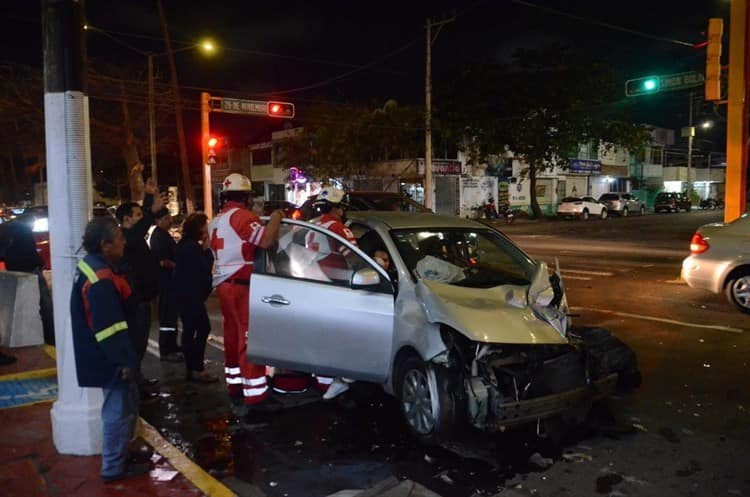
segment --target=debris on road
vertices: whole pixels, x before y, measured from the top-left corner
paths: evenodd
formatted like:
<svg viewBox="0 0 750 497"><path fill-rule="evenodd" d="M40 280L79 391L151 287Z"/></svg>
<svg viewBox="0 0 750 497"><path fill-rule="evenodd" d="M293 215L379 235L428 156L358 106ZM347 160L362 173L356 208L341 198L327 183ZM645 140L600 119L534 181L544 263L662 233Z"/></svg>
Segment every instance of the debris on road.
<svg viewBox="0 0 750 497"><path fill-rule="evenodd" d="M547 458L543 457L540 453L536 452L529 457L529 463L541 469L546 469L552 466L554 462L551 458Z"/></svg>
<svg viewBox="0 0 750 497"><path fill-rule="evenodd" d="M580 462L591 461L594 459L590 455L578 452L572 452L570 453L563 453L562 458L568 462Z"/></svg>

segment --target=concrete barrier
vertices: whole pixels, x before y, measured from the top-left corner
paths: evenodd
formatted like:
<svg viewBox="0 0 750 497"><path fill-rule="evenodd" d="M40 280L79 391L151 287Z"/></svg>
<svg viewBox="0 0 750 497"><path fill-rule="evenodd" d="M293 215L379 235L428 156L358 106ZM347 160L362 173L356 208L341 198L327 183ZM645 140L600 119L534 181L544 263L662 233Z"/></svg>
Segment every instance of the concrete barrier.
<svg viewBox="0 0 750 497"><path fill-rule="evenodd" d="M42 322L40 312L39 278L36 274L2 271L0 275L0 346L7 347L19 347L39 345L44 343Z"/></svg>

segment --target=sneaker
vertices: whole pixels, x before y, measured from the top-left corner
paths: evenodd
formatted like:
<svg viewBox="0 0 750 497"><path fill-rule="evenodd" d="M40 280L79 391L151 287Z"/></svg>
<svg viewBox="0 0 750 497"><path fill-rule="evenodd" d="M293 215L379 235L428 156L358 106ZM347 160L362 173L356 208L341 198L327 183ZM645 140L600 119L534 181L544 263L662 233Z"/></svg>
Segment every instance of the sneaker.
<svg viewBox="0 0 750 497"><path fill-rule="evenodd" d="M148 463L127 463L125 471L119 474L110 476L102 475L104 482L107 483L124 479L143 474L150 472L150 467Z"/></svg>
<svg viewBox="0 0 750 497"><path fill-rule="evenodd" d="M335 378L321 398L325 400L330 400L336 397L349 390L349 384L340 378Z"/></svg>

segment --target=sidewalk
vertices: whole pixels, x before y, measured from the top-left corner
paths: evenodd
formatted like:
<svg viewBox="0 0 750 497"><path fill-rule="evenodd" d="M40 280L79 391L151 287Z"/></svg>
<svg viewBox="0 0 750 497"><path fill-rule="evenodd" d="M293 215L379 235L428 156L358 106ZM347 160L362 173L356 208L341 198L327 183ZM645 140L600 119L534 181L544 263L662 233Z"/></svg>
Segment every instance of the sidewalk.
<svg viewBox="0 0 750 497"><path fill-rule="evenodd" d="M116 482L105 484L100 477L100 456L60 455L53 444L50 410L57 396L55 349L49 345L2 350L18 358L16 363L0 367L0 486L2 497L84 497L135 496L152 497L191 496L230 497L238 494L207 473L161 436L158 431L141 418L138 431L140 436L153 450L150 473ZM378 483L369 489L343 490L328 497L441 497L417 483L392 477ZM234 490L242 495L261 497L266 495L257 487L232 478Z"/></svg>
<svg viewBox="0 0 750 497"><path fill-rule="evenodd" d="M52 437L50 411L57 394L54 348L45 346L3 350L19 359L15 364L0 367L0 482L1 494L6 497L23 497L70 496L95 497L116 495L125 496L198 496L227 497L235 494L196 465L176 448L164 440L155 429L141 419L139 434L154 450L149 474L106 484L100 479L100 456L72 456L59 454L54 446Z"/></svg>

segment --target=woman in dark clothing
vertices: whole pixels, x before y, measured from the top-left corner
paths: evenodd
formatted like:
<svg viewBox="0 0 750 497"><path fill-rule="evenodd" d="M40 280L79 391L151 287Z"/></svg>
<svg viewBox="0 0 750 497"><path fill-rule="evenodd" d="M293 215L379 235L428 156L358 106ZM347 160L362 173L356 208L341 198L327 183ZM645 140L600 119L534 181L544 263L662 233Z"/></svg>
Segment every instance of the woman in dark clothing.
<svg viewBox="0 0 750 497"><path fill-rule="evenodd" d="M174 280L180 315L183 325L182 346L187 369L187 380L205 383L219 381L217 377L204 370L204 357L207 338L210 331L210 324L205 303L212 290L212 274L213 256L209 244L207 217L201 213L195 213L188 216L183 225L181 239L177 246L175 259Z"/></svg>

